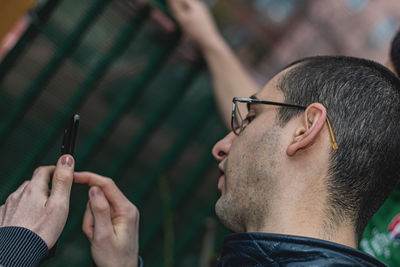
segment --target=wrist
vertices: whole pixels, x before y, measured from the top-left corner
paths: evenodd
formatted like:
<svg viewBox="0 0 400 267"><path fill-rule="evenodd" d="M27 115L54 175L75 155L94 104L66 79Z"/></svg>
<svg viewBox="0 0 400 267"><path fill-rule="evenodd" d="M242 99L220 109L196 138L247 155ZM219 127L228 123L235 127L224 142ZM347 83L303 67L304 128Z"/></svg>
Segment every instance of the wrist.
<svg viewBox="0 0 400 267"><path fill-rule="evenodd" d="M205 57L210 56L214 56L212 55L223 53L230 49L230 48L226 42L220 35L216 34L216 36L209 38L206 39L200 42L197 42L199 47L201 51Z"/></svg>

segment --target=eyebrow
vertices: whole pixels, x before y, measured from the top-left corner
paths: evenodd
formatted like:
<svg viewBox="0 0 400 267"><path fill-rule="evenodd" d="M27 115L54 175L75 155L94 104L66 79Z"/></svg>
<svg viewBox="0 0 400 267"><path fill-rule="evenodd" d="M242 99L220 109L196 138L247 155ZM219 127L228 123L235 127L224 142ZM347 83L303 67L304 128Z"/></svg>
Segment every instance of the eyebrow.
<svg viewBox="0 0 400 267"><path fill-rule="evenodd" d="M254 95L250 96L251 99L259 99L255 93Z"/></svg>

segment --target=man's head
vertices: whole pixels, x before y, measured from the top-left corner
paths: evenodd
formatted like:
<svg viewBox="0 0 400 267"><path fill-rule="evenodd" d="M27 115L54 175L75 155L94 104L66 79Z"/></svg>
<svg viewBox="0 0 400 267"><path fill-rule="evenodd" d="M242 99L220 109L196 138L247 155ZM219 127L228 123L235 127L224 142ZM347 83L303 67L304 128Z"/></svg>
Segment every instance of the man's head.
<svg viewBox="0 0 400 267"><path fill-rule="evenodd" d="M235 231L247 230L246 225L250 219L253 225L265 223L265 219L270 213L276 215L276 205L292 202L294 207L287 212L296 212L296 206L301 207L301 199L309 198L306 202L315 201L316 208L322 203L325 208L326 224L334 230L335 226L344 223L352 223L358 239L368 221L392 191L400 176L400 157L398 152L400 148L400 81L389 71L381 65L367 60L345 57L313 57L296 62L273 78L257 96L259 99L307 106L307 110L259 105L252 105L249 115L253 120L239 136L229 135L215 146L213 152L225 173L219 184L222 195L216 206L216 213L228 227ZM335 152L332 148L331 141L325 121L329 116L339 147Z"/></svg>

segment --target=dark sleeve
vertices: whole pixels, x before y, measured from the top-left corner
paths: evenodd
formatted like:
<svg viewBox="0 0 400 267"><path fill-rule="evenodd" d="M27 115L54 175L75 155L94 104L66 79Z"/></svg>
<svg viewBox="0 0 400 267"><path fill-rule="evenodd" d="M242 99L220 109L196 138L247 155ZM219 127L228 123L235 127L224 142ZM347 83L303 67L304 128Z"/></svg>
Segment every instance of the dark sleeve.
<svg viewBox="0 0 400 267"><path fill-rule="evenodd" d="M38 266L43 259L48 255L48 248L45 242L36 234L30 230L22 227L8 227L0 227L0 266L28 266Z"/></svg>

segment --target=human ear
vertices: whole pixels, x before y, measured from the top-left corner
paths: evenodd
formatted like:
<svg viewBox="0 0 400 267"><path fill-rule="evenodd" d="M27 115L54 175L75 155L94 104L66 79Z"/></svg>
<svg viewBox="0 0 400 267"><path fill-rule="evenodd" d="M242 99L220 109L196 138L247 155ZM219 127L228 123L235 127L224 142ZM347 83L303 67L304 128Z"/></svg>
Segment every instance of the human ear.
<svg viewBox="0 0 400 267"><path fill-rule="evenodd" d="M323 128L327 118L326 108L320 103L313 103L306 108L304 115L304 119L301 123L296 129L293 139L287 149L287 156L294 156L296 152L309 146L314 143Z"/></svg>

